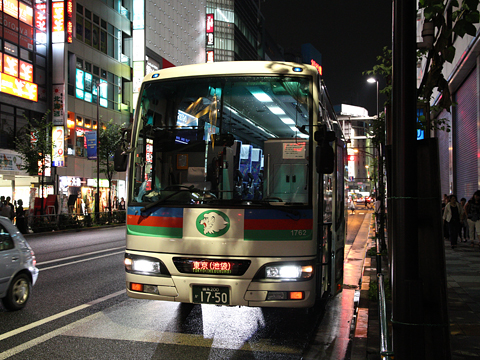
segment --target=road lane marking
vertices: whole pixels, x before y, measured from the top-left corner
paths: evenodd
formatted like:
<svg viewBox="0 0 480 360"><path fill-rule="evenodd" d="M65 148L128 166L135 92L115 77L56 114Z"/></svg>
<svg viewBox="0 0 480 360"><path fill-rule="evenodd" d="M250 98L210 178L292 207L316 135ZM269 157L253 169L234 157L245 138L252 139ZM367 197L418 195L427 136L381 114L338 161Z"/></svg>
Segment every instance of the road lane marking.
<svg viewBox="0 0 480 360"><path fill-rule="evenodd" d="M49 340L59 335L85 321L88 321L102 313L100 312L93 314L82 319L55 330L36 338L10 349L0 353L0 360L4 360L21 352L29 349L33 347Z"/></svg>
<svg viewBox="0 0 480 360"><path fill-rule="evenodd" d="M36 265L41 265L58 262L61 261L69 260L85 256L97 254L104 252L116 250L121 249L125 249L126 247L124 246L120 246L122 247L118 247L101 250L82 254L67 257L58 259L50 260L36 263L38 264Z"/></svg>
<svg viewBox="0 0 480 360"><path fill-rule="evenodd" d="M91 306L107 300L114 297L118 296L126 292L126 290L123 290L116 292L103 297L92 301L64 311L46 318L32 323L0 335L0 341L23 332L27 331L39 326L81 310L82 310Z"/></svg>
<svg viewBox="0 0 480 360"><path fill-rule="evenodd" d="M88 261L106 257L120 254L125 252L123 251L118 251L120 252L116 252L98 256L93 257L85 259L75 261L66 263L64 264L55 265L43 268L40 268L39 271L42 271L56 268L66 266L75 264ZM42 264L37 264L37 266L40 265Z"/></svg>

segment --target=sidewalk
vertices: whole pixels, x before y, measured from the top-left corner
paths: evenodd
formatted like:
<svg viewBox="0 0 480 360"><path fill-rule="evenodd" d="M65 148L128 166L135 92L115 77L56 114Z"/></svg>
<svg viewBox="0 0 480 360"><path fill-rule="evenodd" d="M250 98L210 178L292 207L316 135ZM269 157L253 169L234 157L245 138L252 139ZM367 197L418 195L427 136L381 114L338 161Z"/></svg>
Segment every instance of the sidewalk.
<svg viewBox="0 0 480 360"><path fill-rule="evenodd" d="M445 248L447 283L447 304L450 327L450 338L451 360L459 360L480 359L480 249L479 245L472 246L470 242L464 243L459 243L455 249L451 249L449 241L445 241ZM367 313L368 328L366 337L361 335L364 329L357 330L359 324L357 322L352 344L351 360L370 359L380 359L379 350L379 326L378 303L368 299L368 292L370 285L370 281L376 279L376 269L375 258L367 255L364 263L360 298L357 311L362 310ZM367 249L376 246L372 238L367 241ZM387 312L388 322L391 314Z"/></svg>
<svg viewBox="0 0 480 360"><path fill-rule="evenodd" d="M480 248L477 244L473 247L469 242L458 244L457 248L451 249L450 243L446 240L445 247L447 282L448 312L451 334L450 341L452 360L476 359L480 359Z"/></svg>

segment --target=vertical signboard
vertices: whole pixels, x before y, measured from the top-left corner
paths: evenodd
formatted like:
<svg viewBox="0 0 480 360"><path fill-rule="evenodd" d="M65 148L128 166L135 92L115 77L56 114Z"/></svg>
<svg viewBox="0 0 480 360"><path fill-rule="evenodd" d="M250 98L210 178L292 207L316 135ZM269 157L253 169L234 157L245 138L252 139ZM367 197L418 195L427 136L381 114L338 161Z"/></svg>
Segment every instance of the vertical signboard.
<svg viewBox="0 0 480 360"><path fill-rule="evenodd" d="M64 97L64 84L60 84L58 85L53 85L53 114L52 119L53 125L65 125Z"/></svg>
<svg viewBox="0 0 480 360"><path fill-rule="evenodd" d="M87 147L87 158L91 160L92 159L97 159L97 132L95 131L86 131L85 134L86 141Z"/></svg>
<svg viewBox="0 0 480 360"><path fill-rule="evenodd" d="M66 5L66 25L67 39L67 43L72 43L73 41L73 13L74 5L73 0L67 0Z"/></svg>
<svg viewBox="0 0 480 360"><path fill-rule="evenodd" d="M56 1L52 3L52 43L61 43L65 42L65 16L64 1Z"/></svg>
<svg viewBox="0 0 480 360"><path fill-rule="evenodd" d="M207 46L211 46L210 47L214 45L214 14L206 14L206 42ZM207 50L207 62L213 62L213 50L209 50L208 52Z"/></svg>
<svg viewBox="0 0 480 360"><path fill-rule="evenodd" d="M57 167L64 167L65 165L64 153L64 149L65 143L64 145L65 133L64 126L53 126L52 129L52 166Z"/></svg>

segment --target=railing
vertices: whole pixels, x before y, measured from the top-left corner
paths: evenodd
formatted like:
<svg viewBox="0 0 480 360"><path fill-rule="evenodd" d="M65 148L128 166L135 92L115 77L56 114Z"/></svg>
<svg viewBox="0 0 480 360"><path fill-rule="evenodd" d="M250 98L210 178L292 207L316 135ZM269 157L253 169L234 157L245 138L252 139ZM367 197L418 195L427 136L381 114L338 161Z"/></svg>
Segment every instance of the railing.
<svg viewBox="0 0 480 360"><path fill-rule="evenodd" d="M381 259L382 255L378 237L376 237L376 250L377 274L379 310L380 334L380 353L381 359L385 359L388 360L393 359L394 354L391 350L390 343L390 338L388 332L387 314L386 301L384 281L384 276L382 272L382 263ZM378 228L378 222L376 225L376 231Z"/></svg>
<svg viewBox="0 0 480 360"><path fill-rule="evenodd" d="M78 214L74 213L64 214L55 214L33 215L28 216L23 219L23 225L21 221L17 220L17 228L23 233L37 233L73 229L79 229L99 226L123 224L126 222L126 211L122 210L123 211L102 212L98 213Z"/></svg>

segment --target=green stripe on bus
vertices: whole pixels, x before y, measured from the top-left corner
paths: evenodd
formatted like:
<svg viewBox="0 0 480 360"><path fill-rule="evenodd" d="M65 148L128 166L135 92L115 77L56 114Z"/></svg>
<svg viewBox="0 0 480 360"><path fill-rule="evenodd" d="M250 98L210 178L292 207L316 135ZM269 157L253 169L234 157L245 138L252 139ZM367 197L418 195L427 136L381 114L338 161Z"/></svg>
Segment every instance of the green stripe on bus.
<svg viewBox="0 0 480 360"><path fill-rule="evenodd" d="M312 240L312 230L244 230L244 240L247 241L297 241Z"/></svg>
<svg viewBox="0 0 480 360"><path fill-rule="evenodd" d="M162 237L177 238L182 238L183 234L183 229L181 228L165 227L149 226L131 225L127 225L127 235L152 236Z"/></svg>

